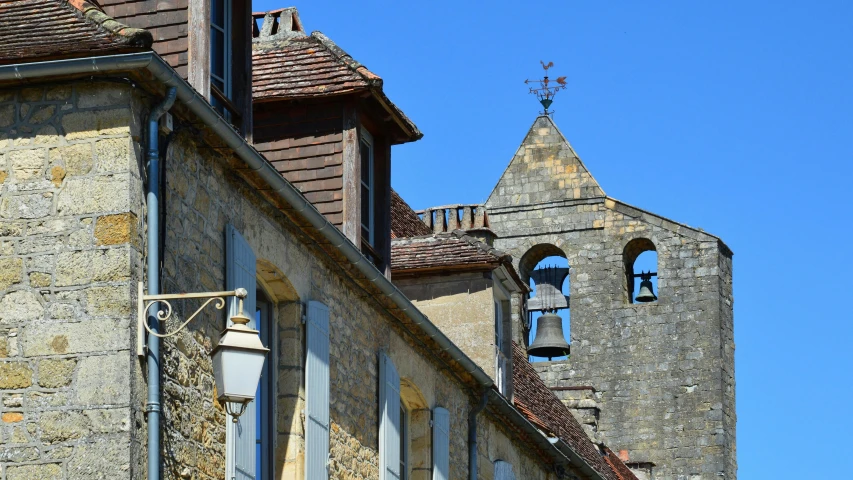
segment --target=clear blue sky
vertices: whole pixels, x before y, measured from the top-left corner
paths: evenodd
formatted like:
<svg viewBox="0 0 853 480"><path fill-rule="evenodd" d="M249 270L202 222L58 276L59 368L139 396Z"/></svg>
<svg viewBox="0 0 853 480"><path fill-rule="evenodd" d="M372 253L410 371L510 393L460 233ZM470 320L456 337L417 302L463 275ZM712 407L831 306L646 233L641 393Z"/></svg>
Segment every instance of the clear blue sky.
<svg viewBox="0 0 853 480"><path fill-rule="evenodd" d="M449 202L484 202L540 109L522 81L541 75L540 60L555 62L554 75L568 75L569 89L557 95L555 120L609 196L721 236L734 251L735 318L739 479L838 478L845 470L851 422L853 319L848 301L853 290L850 195L853 174L853 1L645 2L312 2L296 3L306 29L323 31L356 59L384 78L386 92L426 133L421 142L394 148L393 185L416 209ZM254 1L255 11L290 6L277 0Z"/></svg>

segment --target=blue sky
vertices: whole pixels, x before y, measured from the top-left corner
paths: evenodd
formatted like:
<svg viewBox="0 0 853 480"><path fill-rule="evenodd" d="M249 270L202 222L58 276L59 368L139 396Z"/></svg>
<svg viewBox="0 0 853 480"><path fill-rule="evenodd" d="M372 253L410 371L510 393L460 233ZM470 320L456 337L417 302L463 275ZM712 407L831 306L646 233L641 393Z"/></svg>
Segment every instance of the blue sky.
<svg viewBox="0 0 853 480"><path fill-rule="evenodd" d="M851 237L850 188L853 177L853 1L647 2L313 2L297 3L305 28L324 32L356 59L384 78L386 92L425 132L424 140L394 149L393 185L416 209L440 204L484 201L535 118L539 106L522 81L542 75L539 60L554 61L553 76L567 75L569 88L556 97L554 119L604 189L612 197L721 236L734 251L735 316L739 477L743 479L837 478L846 455L848 434L853 428L849 413L853 316L845 304L853 290L853 260L848 245ZM254 11L290 6L277 1L254 1Z"/></svg>

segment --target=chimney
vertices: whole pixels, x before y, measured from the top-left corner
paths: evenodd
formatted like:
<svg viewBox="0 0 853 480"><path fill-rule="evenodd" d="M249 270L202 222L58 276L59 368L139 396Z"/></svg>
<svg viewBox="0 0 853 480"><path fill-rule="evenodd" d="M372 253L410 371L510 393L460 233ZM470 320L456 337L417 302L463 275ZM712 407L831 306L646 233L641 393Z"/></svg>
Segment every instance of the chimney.
<svg viewBox="0 0 853 480"><path fill-rule="evenodd" d="M294 6L266 12L257 12L253 13L253 42L263 42L281 40L285 40L306 35L297 10ZM258 24L261 19L260 26Z"/></svg>

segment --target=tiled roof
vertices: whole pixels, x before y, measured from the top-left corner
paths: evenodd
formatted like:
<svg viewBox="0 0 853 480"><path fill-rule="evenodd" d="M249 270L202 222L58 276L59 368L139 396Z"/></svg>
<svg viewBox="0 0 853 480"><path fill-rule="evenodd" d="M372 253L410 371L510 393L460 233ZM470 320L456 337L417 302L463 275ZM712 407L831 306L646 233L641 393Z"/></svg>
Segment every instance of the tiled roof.
<svg viewBox="0 0 853 480"><path fill-rule="evenodd" d="M253 101L277 99L301 99L333 96L368 91L395 117L398 124L407 131L410 140L416 140L424 136L414 124L383 92L383 80L354 59L324 34L316 31L307 36L302 30L301 21L288 32L266 32L270 27L254 32L252 60L253 90ZM295 11L282 12L277 11L268 13L296 15ZM255 19L263 14L255 13Z"/></svg>
<svg viewBox="0 0 853 480"><path fill-rule="evenodd" d="M410 206L402 199L397 192L391 189L391 238L397 238L414 237L428 235L432 233L431 229L421 220Z"/></svg>
<svg viewBox="0 0 853 480"><path fill-rule="evenodd" d="M68 57L142 50L150 48L152 41L152 35L144 30L127 27L103 13L100 8L83 0L0 0L0 63L19 63L25 60L30 61L45 57Z"/></svg>
<svg viewBox="0 0 853 480"><path fill-rule="evenodd" d="M271 43L269 49L262 43L254 43L253 48L253 99L282 98L293 98L327 96L366 90L373 85L381 87L382 79L356 62L321 33L315 32L310 35L295 36L284 42Z"/></svg>
<svg viewBox="0 0 853 480"><path fill-rule="evenodd" d="M392 240L391 253L391 264L392 272L401 272L425 270L447 269L456 267L477 266L487 265L496 267L506 263L511 263L511 256L505 253L495 249L460 230L454 232L410 238L400 238Z"/></svg>
<svg viewBox="0 0 853 480"><path fill-rule="evenodd" d="M547 434L555 435L561 439L583 458L594 469L606 479L613 480L638 480L616 455L604 457L592 442L569 410L554 394L541 379L529 362L523 349L513 342L513 403L535 426L544 425L543 431Z"/></svg>

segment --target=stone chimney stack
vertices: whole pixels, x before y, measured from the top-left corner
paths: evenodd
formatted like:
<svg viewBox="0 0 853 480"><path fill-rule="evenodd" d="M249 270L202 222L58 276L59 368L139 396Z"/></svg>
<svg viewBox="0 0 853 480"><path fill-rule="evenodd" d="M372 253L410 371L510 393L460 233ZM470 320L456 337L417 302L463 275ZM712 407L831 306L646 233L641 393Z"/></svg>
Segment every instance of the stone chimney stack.
<svg viewBox="0 0 853 480"><path fill-rule="evenodd" d="M285 40L306 35L297 10L294 6L267 12L259 12L253 13L253 42L264 42L280 40ZM257 21L262 19L261 26L258 27Z"/></svg>

